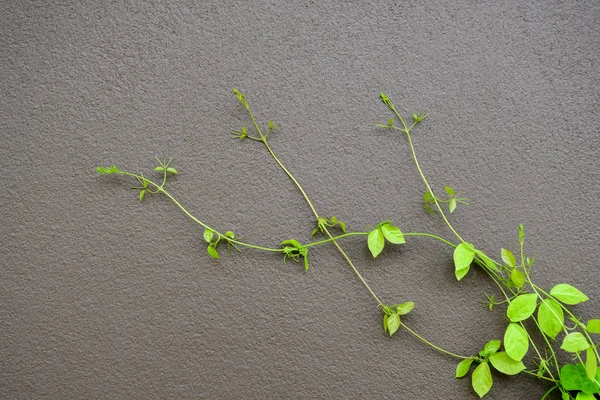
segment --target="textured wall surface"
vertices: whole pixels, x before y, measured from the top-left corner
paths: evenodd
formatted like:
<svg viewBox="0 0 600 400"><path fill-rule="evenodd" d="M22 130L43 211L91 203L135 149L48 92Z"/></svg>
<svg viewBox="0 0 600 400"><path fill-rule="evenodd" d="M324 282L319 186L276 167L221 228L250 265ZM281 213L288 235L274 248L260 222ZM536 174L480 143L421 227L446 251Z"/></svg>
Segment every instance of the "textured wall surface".
<svg viewBox="0 0 600 400"><path fill-rule="evenodd" d="M155 155L171 155L180 173L167 187L195 216L222 230L234 230L248 241L274 247L291 236L305 242L314 225L312 213L298 191L258 142L232 140L230 132L251 121L230 90L235 87L245 92L261 125L272 119L282 126L271 138L271 146L305 188L321 215L338 215L354 231L390 218L405 231L426 231L453 238L440 218L422 211L423 186L403 136L374 127L391 116L377 96L384 90L404 114L426 109L431 116L412 134L422 167L437 191L449 184L471 199L470 207L461 207L450 218L458 232L498 259L501 246L518 251L518 224L526 225L526 253L538 255L532 276L544 288L568 281L587 293L593 300L573 308L578 315L600 317L599 252L600 4L596 1L247 1L31 2L14 0L0 2L0 152L2 169L0 265L0 397L15 399L59 398L100 399L309 399L476 399L468 380L453 380L456 360L430 349L405 331L391 339L383 334L377 305L333 246L325 245L311 250L311 270L268 253L249 250L216 261L206 256L201 229L163 195L138 201L129 179L96 175L95 166L114 163L123 169L151 173ZM505 323L501 308L490 313L478 303L497 290L484 273L476 268L461 283L454 279L451 248L421 237L387 249L373 262L362 236L341 243L378 296L387 303L415 300L417 307L404 321L430 340L460 354L473 355L490 339L501 339ZM539 398L549 387L533 378L495 375L490 399Z"/></svg>

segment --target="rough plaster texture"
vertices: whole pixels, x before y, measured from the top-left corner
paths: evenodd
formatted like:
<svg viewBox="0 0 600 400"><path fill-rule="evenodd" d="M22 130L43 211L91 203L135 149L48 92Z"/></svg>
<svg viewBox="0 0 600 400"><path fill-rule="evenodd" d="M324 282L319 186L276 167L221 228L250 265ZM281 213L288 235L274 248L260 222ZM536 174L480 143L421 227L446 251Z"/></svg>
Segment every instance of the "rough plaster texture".
<svg viewBox="0 0 600 400"><path fill-rule="evenodd" d="M451 237L439 219L422 212L422 187L404 138L373 127L391 116L377 98L385 90L404 113L427 109L432 115L413 135L424 169L438 189L448 184L461 190L472 202L452 215L456 228L479 247L497 255L500 247L516 248L518 223L527 226L527 251L539 257L533 276L544 288L560 282L572 282L594 299L574 308L578 314L599 316L600 288L598 281L600 170L598 162L600 4L596 1L378 1L29 2L12 0L0 2L0 157L4 177L1 197L0 362L0 397L14 399L55 398L142 399L192 398L213 399L464 399L475 398L468 381L453 380L455 361L424 346L405 332L390 340L381 331L378 308L332 245L311 251L312 270L253 250L217 261L208 259L201 244L202 231L165 198L149 198L140 204L126 179L96 176L94 167L114 163L124 169L152 169L154 155L170 154L181 173L168 187L197 216L222 230L233 229L250 241L273 246L289 236L304 240L313 227L312 214L294 186L257 143L233 141L228 132L250 122L230 91L235 86L245 91L260 122L272 119L282 124L271 145L304 186L323 215L337 214L354 230L391 218L406 231L429 231ZM406 322L435 342L460 353L473 354L488 340L500 337L505 322L500 311L491 314L478 304L495 287L477 270L458 284L453 277L450 251L439 243L414 238L406 246L387 249L374 263L360 237L342 243L374 289L387 302L414 300L418 305ZM496 376L490 399L539 398L547 387L533 379Z"/></svg>

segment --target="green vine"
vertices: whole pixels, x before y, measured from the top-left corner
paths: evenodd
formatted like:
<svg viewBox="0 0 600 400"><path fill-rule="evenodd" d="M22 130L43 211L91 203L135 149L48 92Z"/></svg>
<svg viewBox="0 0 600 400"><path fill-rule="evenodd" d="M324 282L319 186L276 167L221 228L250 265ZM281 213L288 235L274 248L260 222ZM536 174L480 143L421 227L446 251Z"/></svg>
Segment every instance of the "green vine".
<svg viewBox="0 0 600 400"><path fill-rule="evenodd" d="M139 183L133 189L138 190L140 202L148 195L164 195L192 220L203 228L203 238L208 256L219 259L224 245L229 255L232 248L240 252L242 247L281 254L284 263L288 260L303 263L305 270L310 268L308 253L313 246L333 244L362 284L370 294L382 312L383 331L391 337L401 330L408 332L423 343L445 355L459 360L455 373L455 378L462 378L470 374L472 388L479 397L484 397L493 387L492 369L502 374L528 376L548 382L549 388L542 399L557 391L563 399L588 400L600 395L599 343L592 336L600 334L600 319L584 319L575 315L569 307L590 299L571 284L560 283L546 291L533 282L531 272L536 258L524 255L525 233L523 225L519 226L519 245L518 258L508 249L500 249L500 259L496 260L468 241L454 228L449 218L459 205L468 205L468 199L449 186L444 186L444 197L437 196L419 163L411 134L412 130L427 118L428 114L419 112L412 115L412 122L408 124L385 93L380 94L381 99L394 116L378 127L398 132L408 143L416 169L425 186L424 207L428 213L438 213L457 243L427 232L403 232L389 220L382 221L369 231L349 231L345 223L335 216L325 217L318 213L311 199L299 182L277 156L267 140L279 127L270 120L265 131L261 129L244 94L234 88L233 92L250 117L255 133L251 134L246 126L232 132L234 138L262 143L278 167L282 169L300 192L314 216L315 228L308 236L325 235L324 239L301 243L298 239L286 238L276 247L268 247L244 241L232 231L220 231L191 214L165 187L169 177L179 172L172 165L172 159L156 158L158 165L153 170L161 176L159 181L150 180L143 172L135 173L121 170L114 165L96 168L99 174L122 175L134 178ZM500 308L508 323L501 339L489 340L478 354L465 356L457 354L431 342L408 326L402 318L416 307L413 301L391 304L383 303L341 246L341 242L356 236L366 236L366 244L374 259L378 257L386 245L403 245L408 238L418 236L440 241L452 248L456 280L463 280L473 266L481 268L498 288L498 294L485 294L486 300L483 304L491 311ZM574 361L563 363L558 351L569 353Z"/></svg>

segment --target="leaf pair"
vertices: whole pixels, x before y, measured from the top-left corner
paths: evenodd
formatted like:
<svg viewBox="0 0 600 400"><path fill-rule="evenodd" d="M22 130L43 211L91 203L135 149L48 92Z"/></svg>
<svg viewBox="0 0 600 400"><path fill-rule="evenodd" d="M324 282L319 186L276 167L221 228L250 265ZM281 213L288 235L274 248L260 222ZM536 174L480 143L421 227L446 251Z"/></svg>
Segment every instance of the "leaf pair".
<svg viewBox="0 0 600 400"><path fill-rule="evenodd" d="M446 199L441 199L433 196L432 192L428 191L423 195L424 202L424 206L427 212L434 214L435 210L431 206L435 204L436 202L440 203L448 203L448 209L450 213L454 212L458 204L468 205L469 198L457 197L459 193L454 191L454 189L446 185L445 190L449 197Z"/></svg>
<svg viewBox="0 0 600 400"><path fill-rule="evenodd" d="M401 320L400 317L409 313L413 310L415 306L415 302L406 302L401 304L393 304L389 306L384 305L382 309L384 314L383 317L383 326L384 332L388 332L391 337L399 328L401 324Z"/></svg>
<svg viewBox="0 0 600 400"><path fill-rule="evenodd" d="M235 234L231 231L227 231L224 235L221 235L216 232L212 230L207 228L204 232L203 236L204 240L208 243L207 251L209 255L213 258L218 259L220 258L219 252L217 251L217 247L222 239L227 242L227 249L228 255L230 252L230 246L232 246L239 251L239 250L231 240L235 238Z"/></svg>
<svg viewBox="0 0 600 400"><path fill-rule="evenodd" d="M338 226L343 233L347 232L345 223L337 218L336 216L331 216L333 217L329 218L321 217L317 218L317 227L312 232L310 236L311 237L320 232L320 233L324 234L327 227L333 227Z"/></svg>
<svg viewBox="0 0 600 400"><path fill-rule="evenodd" d="M404 236L398 227L391 225L391 221L385 221L378 224L376 228L369 232L368 237L368 247L375 259L382 251L384 247L386 238L390 243L397 244L404 244L405 242Z"/></svg>
<svg viewBox="0 0 600 400"><path fill-rule="evenodd" d="M294 239L291 239L280 242L283 247L284 257L284 264L287 258L290 258L299 263L300 257L304 259L305 270L308 271L309 267L308 256L308 248L302 246L301 243Z"/></svg>

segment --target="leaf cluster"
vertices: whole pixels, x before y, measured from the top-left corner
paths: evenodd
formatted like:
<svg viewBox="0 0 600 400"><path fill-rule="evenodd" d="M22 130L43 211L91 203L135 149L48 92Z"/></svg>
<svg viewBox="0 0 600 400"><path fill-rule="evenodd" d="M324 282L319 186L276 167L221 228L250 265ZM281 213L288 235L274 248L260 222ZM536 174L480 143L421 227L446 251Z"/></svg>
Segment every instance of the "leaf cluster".
<svg viewBox="0 0 600 400"><path fill-rule="evenodd" d="M376 258L383 250L386 240L394 244L403 244L406 242L403 234L397 226L390 225L392 221L385 221L378 224L376 228L370 231L368 235L368 247L373 257Z"/></svg>

